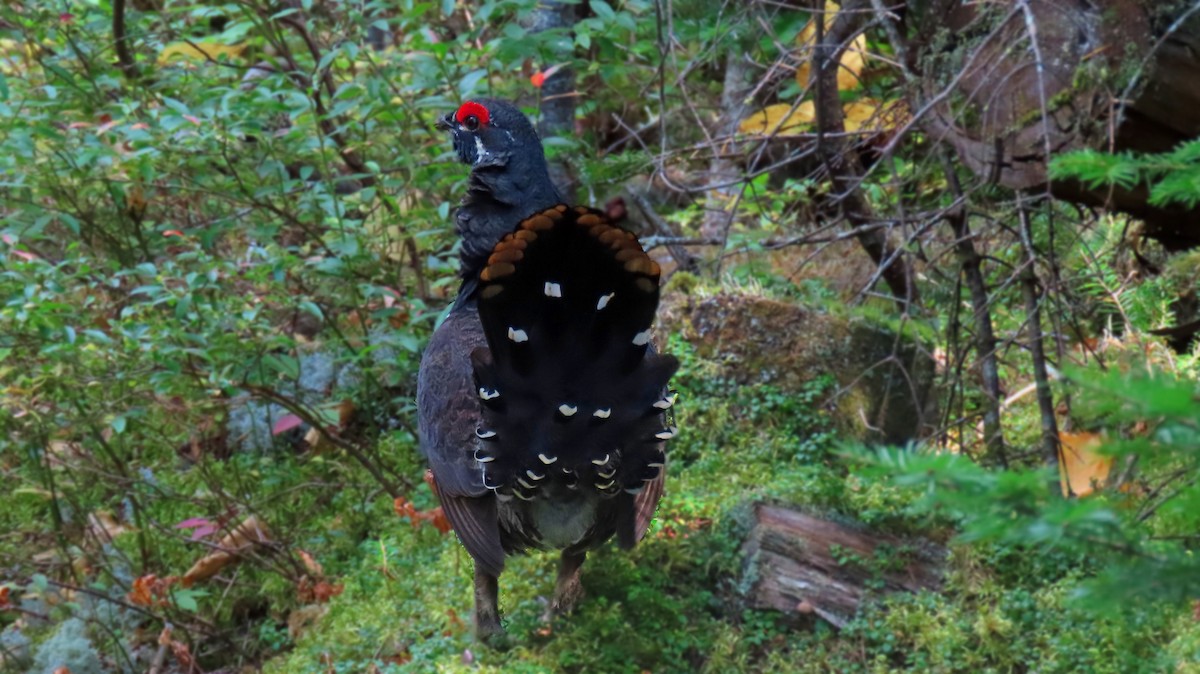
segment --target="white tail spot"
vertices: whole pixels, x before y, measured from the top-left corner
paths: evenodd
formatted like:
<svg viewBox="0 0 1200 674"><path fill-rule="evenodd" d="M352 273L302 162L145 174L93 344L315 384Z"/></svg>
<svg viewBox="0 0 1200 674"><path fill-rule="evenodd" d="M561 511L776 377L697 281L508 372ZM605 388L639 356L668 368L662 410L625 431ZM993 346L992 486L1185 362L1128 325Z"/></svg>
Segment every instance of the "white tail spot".
<svg viewBox="0 0 1200 674"><path fill-rule="evenodd" d="M596 488L601 490L605 490L611 488L615 484L615 480L610 480L605 483L596 483Z"/></svg>
<svg viewBox="0 0 1200 674"><path fill-rule="evenodd" d="M544 293L547 297L562 298L562 293L560 284L551 282L546 282L544 286Z"/></svg>
<svg viewBox="0 0 1200 674"><path fill-rule="evenodd" d="M650 330L648 329L638 333L633 337L632 342L634 345L641 346L648 344L650 340Z"/></svg>
<svg viewBox="0 0 1200 674"><path fill-rule="evenodd" d="M573 416L579 409L575 406L564 403L558 407L558 412L567 417Z"/></svg>
<svg viewBox="0 0 1200 674"><path fill-rule="evenodd" d="M606 465L609 461L610 455L606 453L603 459L595 459L591 461L594 465L601 466Z"/></svg>
<svg viewBox="0 0 1200 674"><path fill-rule="evenodd" d="M527 469L526 473L532 480L537 481L541 480L545 478L545 474L540 475L531 470Z"/></svg>
<svg viewBox="0 0 1200 674"><path fill-rule="evenodd" d="M677 427L672 427L655 434L655 438L661 440L667 440L672 439L676 435L678 430Z"/></svg>
<svg viewBox="0 0 1200 674"><path fill-rule="evenodd" d="M593 414L594 417L601 419L608 419L611 415L611 408L606 408L604 409L597 409Z"/></svg>
<svg viewBox="0 0 1200 674"><path fill-rule="evenodd" d="M534 489L535 487L533 484L526 482L524 478L518 476L517 480L520 485L527 489Z"/></svg>
<svg viewBox="0 0 1200 674"><path fill-rule="evenodd" d="M512 341L518 343L528 341L529 338L527 333L522 329L516 329L512 327L509 327L508 332L508 338Z"/></svg>
<svg viewBox="0 0 1200 674"><path fill-rule="evenodd" d="M494 399L500 396L499 390L490 390L486 388L482 387L479 390L479 396L482 400L486 401Z"/></svg>
<svg viewBox="0 0 1200 674"><path fill-rule="evenodd" d="M485 440L493 438L497 436L496 431L492 430L485 430L477 428L475 432L477 438Z"/></svg>
<svg viewBox="0 0 1200 674"><path fill-rule="evenodd" d="M654 403L653 407L658 409L665 410L670 409L674 404L677 398L676 394L672 394L667 397Z"/></svg>
<svg viewBox="0 0 1200 674"><path fill-rule="evenodd" d="M602 310L606 307L610 300L615 296L615 292L601 296L598 301L596 309L597 311Z"/></svg>
<svg viewBox="0 0 1200 674"><path fill-rule="evenodd" d="M558 459L558 457L548 457L543 453L539 453L538 458L543 464L548 465L555 463Z"/></svg>

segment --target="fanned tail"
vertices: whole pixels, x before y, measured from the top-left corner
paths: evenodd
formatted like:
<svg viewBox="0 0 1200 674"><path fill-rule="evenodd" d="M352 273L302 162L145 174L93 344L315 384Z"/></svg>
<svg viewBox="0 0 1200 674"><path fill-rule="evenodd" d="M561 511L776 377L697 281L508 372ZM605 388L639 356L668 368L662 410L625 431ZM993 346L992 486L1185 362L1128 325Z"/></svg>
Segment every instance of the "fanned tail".
<svg viewBox="0 0 1200 674"><path fill-rule="evenodd" d="M481 441L475 455L485 484L502 498L534 499L551 484L576 489L595 489L605 495L639 491L660 474L666 461L662 443L675 433L663 420L674 399L666 395L666 385L679 364L673 357L656 354L650 342L650 329L659 301L659 266L645 254L635 236L610 224L598 210L558 206L528 218L497 244L480 276L479 313L489 346L471 354L485 423L476 432Z"/></svg>

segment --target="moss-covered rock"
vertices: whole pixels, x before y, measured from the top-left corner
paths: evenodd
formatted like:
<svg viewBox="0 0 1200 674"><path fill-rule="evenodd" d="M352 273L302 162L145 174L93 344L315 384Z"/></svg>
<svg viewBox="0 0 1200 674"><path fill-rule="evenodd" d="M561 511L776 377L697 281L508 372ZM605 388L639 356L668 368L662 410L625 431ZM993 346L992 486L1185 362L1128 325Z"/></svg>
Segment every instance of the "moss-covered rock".
<svg viewBox="0 0 1200 674"><path fill-rule="evenodd" d="M934 363L915 325L865 315L838 315L817 311L783 301L746 294L722 293L707 297L672 295L665 298L661 319L662 329L677 332L695 347L699 356L713 361L719 375L745 385L768 384L793 392L826 375L836 384L825 403L838 430L862 441L900 443L922 436L932 422Z"/></svg>

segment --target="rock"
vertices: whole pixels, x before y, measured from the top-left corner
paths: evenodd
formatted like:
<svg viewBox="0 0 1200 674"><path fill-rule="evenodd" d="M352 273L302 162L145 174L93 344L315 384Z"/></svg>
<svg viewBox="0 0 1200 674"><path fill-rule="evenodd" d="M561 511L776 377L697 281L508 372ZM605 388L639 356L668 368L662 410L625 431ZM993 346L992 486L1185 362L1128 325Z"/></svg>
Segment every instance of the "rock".
<svg viewBox="0 0 1200 674"><path fill-rule="evenodd" d="M861 441L900 444L925 435L935 421L933 389L935 365L928 348L916 337L916 325L890 327L887 319L836 315L820 312L778 300L743 294L724 293L708 297L665 295L659 325L666 331L677 332L696 348L697 354L714 365L718 375L744 385L771 384L785 391L795 391L827 374L835 384L826 402L837 430Z"/></svg>

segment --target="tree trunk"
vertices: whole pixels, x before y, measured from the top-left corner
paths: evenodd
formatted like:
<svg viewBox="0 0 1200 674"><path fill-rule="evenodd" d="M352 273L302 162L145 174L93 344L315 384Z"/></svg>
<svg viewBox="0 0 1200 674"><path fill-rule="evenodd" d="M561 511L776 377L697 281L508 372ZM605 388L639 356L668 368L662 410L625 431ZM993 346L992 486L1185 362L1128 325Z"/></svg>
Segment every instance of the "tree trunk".
<svg viewBox="0 0 1200 674"><path fill-rule="evenodd" d="M924 48L912 58L926 84L913 103L915 110L932 101L919 123L932 138L947 141L968 168L985 180L1014 190L1049 191L1065 200L1124 211L1146 222L1146 233L1172 250L1200 246L1200 209L1152 206L1146 189L1090 189L1073 181L1051 182L1046 172L1049 155L1084 148L1115 151L1163 152L1200 135L1200 13L1168 25L1155 13L1160 5L1144 0L1030 0L1020 3L962 3L952 0L930 2L927 12L914 16L921 33L915 42Z"/></svg>
<svg viewBox="0 0 1200 674"><path fill-rule="evenodd" d="M575 75L571 68L564 67L557 70L542 83L538 125L538 132L543 139L553 136L574 137L576 104ZM525 25L532 34L553 29L569 29L575 25L577 5L556 0L543 0L531 14ZM565 161L552 161L549 166L550 177L568 203L576 203L575 182ZM574 48L569 35L561 42L556 42L552 57L559 63L565 63L571 59ZM542 69L551 68L555 63L540 64Z"/></svg>

